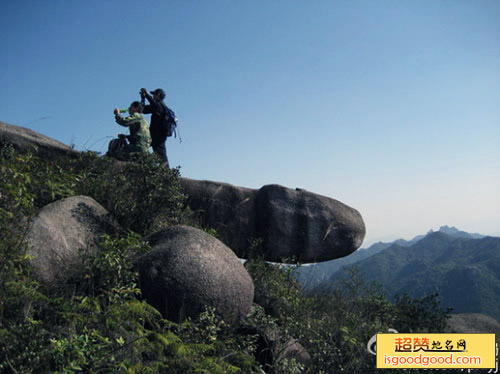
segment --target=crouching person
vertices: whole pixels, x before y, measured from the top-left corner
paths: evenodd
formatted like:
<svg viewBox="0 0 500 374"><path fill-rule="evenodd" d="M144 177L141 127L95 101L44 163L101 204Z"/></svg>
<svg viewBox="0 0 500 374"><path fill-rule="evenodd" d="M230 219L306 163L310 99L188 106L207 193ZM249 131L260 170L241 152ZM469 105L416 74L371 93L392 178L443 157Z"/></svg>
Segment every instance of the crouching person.
<svg viewBox="0 0 500 374"><path fill-rule="evenodd" d="M151 137L148 123L142 115L143 107L141 103L135 100L128 109L129 115L128 117L121 117L119 109L114 109L115 119L120 126L129 127L130 135L119 134L117 139L113 139L109 145L107 156L113 157L125 161L131 160L134 155L141 153L148 153L148 150L151 144Z"/></svg>

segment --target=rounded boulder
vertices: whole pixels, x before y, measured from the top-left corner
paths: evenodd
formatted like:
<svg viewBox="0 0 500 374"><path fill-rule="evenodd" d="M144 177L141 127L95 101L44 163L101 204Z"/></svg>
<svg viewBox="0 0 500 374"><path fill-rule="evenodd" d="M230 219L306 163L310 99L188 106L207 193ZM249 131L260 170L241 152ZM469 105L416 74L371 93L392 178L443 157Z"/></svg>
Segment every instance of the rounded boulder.
<svg viewBox="0 0 500 374"><path fill-rule="evenodd" d="M28 253L31 257L31 262L41 282L48 285L52 284L56 281L65 279L80 270L82 251L89 251L94 250L102 234L106 233L110 234L115 232L119 229L106 210L91 197L83 196L74 196L51 203L43 207L31 220L27 234Z"/></svg>
<svg viewBox="0 0 500 374"><path fill-rule="evenodd" d="M153 250L135 260L135 264L140 276L140 285L143 296L147 302L154 306L169 320L179 322L186 317L195 317L207 307L212 307L226 322L235 323L250 312L254 295L254 288L253 281L241 262L231 249L214 237L201 230L187 226L179 225L162 230L147 237L146 240L151 246Z"/></svg>

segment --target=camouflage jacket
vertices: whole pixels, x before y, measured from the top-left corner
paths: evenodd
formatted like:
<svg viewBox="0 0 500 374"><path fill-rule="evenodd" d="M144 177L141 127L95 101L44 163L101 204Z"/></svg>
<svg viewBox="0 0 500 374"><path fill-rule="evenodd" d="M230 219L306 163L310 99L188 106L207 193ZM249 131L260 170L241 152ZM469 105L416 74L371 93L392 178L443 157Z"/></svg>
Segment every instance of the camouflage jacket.
<svg viewBox="0 0 500 374"><path fill-rule="evenodd" d="M129 127L130 132L130 136L128 138L131 144L132 144L144 151L147 152L151 144L151 137L148 123L144 117L139 113L135 113L127 117L121 117L119 114L115 115L115 119L118 124L125 127Z"/></svg>

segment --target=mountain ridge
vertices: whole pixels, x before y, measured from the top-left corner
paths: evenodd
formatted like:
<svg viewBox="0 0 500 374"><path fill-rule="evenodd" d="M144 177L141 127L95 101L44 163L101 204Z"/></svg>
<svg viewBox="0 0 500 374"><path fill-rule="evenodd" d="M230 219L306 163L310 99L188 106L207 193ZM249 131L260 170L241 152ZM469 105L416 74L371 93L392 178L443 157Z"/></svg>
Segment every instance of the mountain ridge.
<svg viewBox="0 0 500 374"><path fill-rule="evenodd" d="M414 244L407 247L395 244L372 256L356 263L355 267L359 269L363 277L369 281L376 281L387 289L391 297L407 293L413 297L420 297L424 295L439 291L444 306L452 307L454 313L483 313L498 319L500 318L500 238L486 236L478 239L452 236L443 232L432 232ZM332 274L326 287L332 287L337 281L345 275L346 267Z"/></svg>
<svg viewBox="0 0 500 374"><path fill-rule="evenodd" d="M349 265L353 265L358 262L366 259L379 253L393 245L398 245L402 247L409 247L433 233L440 232L454 237L471 238L479 239L485 237L485 235L474 233L470 233L460 230L453 226L443 225L436 231L431 229L424 235L418 235L409 240L403 239L397 239L391 242L377 242L366 248L362 248L345 257L330 261L300 267L296 272L296 276L305 289L313 289L329 279L332 274L338 271L344 266Z"/></svg>

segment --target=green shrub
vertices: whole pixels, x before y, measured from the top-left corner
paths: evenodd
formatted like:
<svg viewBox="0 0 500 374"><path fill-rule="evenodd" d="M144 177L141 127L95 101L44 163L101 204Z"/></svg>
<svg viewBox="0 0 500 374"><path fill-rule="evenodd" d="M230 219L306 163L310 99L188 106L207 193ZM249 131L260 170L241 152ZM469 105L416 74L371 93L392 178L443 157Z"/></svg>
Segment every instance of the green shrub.
<svg viewBox="0 0 500 374"><path fill-rule="evenodd" d="M418 298L413 298L406 294L396 296L395 307L396 305L395 328L400 332L416 333L420 332L433 333L440 333L444 331L447 325L451 308L442 310L438 291L435 293Z"/></svg>
<svg viewBox="0 0 500 374"><path fill-rule="evenodd" d="M300 285L294 276L292 267L280 267L257 259L246 261L245 266L252 278L254 283L254 298L255 302L263 307L266 313L274 317L284 318L286 316L297 313L303 300L301 296Z"/></svg>
<svg viewBox="0 0 500 374"><path fill-rule="evenodd" d="M163 166L154 155L143 155L137 158L135 162L120 162L110 158L97 156L91 153L85 153L76 162L76 167L82 177L76 191L80 194L91 196L105 207L118 221L124 228L132 230L143 235L147 234L177 222L182 210L185 197L181 192L178 169L169 169Z"/></svg>
<svg viewBox="0 0 500 374"><path fill-rule="evenodd" d="M442 310L437 294L418 299L414 299L405 294L394 303L389 300L385 291L378 284L366 282L357 270L352 267L347 273L347 277L338 283L336 287L309 293L302 292L292 273L292 267L277 266L253 259L245 265L254 279L256 299L265 309L265 314L259 313L252 316L250 323L263 327L279 328L282 333L298 339L313 358L307 372L320 373L376 373L375 357L368 352L367 344L371 337L377 333L393 328L401 332L443 332L449 310ZM271 363L272 373L291 373L301 368L282 362ZM428 371L415 371L423 373Z"/></svg>

